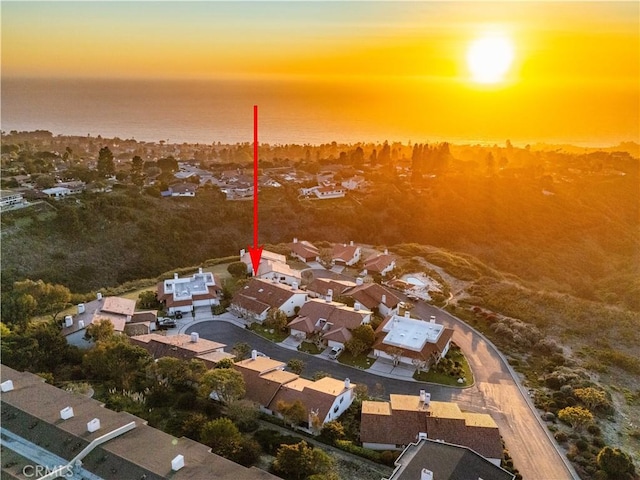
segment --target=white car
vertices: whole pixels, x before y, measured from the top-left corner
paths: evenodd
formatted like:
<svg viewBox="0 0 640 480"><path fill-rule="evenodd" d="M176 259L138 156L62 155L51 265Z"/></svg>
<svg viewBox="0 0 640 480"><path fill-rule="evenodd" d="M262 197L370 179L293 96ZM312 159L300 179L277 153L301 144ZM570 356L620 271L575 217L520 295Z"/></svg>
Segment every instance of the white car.
<svg viewBox="0 0 640 480"><path fill-rule="evenodd" d="M342 352L343 351L343 347L333 347L330 352L329 354L329 358L334 360L337 359Z"/></svg>

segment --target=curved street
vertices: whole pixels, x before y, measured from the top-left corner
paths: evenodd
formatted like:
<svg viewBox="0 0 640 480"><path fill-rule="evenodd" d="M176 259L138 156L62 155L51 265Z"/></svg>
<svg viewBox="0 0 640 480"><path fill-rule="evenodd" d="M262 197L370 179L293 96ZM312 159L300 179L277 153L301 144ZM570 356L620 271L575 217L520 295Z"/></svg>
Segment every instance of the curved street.
<svg viewBox="0 0 640 480"><path fill-rule="evenodd" d="M448 313L423 302L416 302L414 313L423 319L435 314L438 322L455 330L453 339L460 347L467 358L475 377L475 384L471 387L463 389L382 376L332 361L318 355L312 355L283 347L228 321L215 320L210 313L198 312L196 316L197 323L191 323L182 330L188 333L196 331L202 337L232 346L242 341L268 356L286 362L294 357L305 362L304 375L311 376L318 371L328 372L335 378L350 378L352 382L367 384L370 394L386 396L391 393L418 395L420 389L427 389L434 401L455 401L464 410L490 414L497 424L516 467L525 479L565 480L579 478L569 463L558 450L524 390L516 379L515 375L501 355L484 336Z"/></svg>

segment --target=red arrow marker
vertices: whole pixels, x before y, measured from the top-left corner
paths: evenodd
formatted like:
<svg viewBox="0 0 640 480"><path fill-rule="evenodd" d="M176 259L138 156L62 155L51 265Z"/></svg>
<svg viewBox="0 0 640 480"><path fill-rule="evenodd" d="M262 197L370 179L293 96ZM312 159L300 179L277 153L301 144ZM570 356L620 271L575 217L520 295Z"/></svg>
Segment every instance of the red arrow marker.
<svg viewBox="0 0 640 480"><path fill-rule="evenodd" d="M258 106L254 104L254 211L253 234L253 247L249 245L248 249L252 264L254 277L257 274L263 250L263 246L258 246Z"/></svg>

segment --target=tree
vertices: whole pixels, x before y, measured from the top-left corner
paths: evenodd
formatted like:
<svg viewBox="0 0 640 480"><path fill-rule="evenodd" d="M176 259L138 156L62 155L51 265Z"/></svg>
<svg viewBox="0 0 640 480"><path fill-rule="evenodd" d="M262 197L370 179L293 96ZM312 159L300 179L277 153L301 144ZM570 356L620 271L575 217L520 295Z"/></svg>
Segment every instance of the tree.
<svg viewBox="0 0 640 480"><path fill-rule="evenodd" d="M238 427L242 432L248 432L256 430L259 426L258 421L259 414L257 406L255 403L249 400L244 399L242 400L236 400L230 403L227 407L227 415Z"/></svg>
<svg viewBox="0 0 640 480"><path fill-rule="evenodd" d="M328 474L334 466L334 461L328 454L319 449L315 449L309 446L306 441L303 441L292 445L281 445L277 452L273 465L274 471L278 474L286 478L297 479L304 479L315 474Z"/></svg>
<svg viewBox="0 0 640 480"><path fill-rule="evenodd" d="M305 406L299 399L291 403L281 400L277 402L276 410L283 415L284 422L294 427L308 420L307 408Z"/></svg>
<svg viewBox="0 0 640 480"><path fill-rule="evenodd" d="M277 308L271 308L268 313L267 317L264 322L264 325L277 331L285 331L288 321L286 314L281 310Z"/></svg>
<svg viewBox="0 0 640 480"><path fill-rule="evenodd" d="M236 361L240 361L246 359L251 351L251 346L244 342L239 342L234 345L232 349L232 353L234 354Z"/></svg>
<svg viewBox="0 0 640 480"><path fill-rule="evenodd" d="M99 151L97 165L97 169L98 173L101 178L114 175L115 173L115 169L114 158L113 154L108 147L104 146Z"/></svg>
<svg viewBox="0 0 640 480"><path fill-rule="evenodd" d="M157 166L165 173L171 173L175 172L179 170L178 162L173 156L169 156L164 158L160 158L157 162Z"/></svg>
<svg viewBox="0 0 640 480"><path fill-rule="evenodd" d="M397 366L400 362L400 360L403 354L403 350L398 347L392 347L388 349L387 348L386 353L392 357L393 362L394 366Z"/></svg>
<svg viewBox="0 0 640 480"><path fill-rule="evenodd" d="M354 389L355 398L358 400L365 400L369 399L368 391L368 387L366 384L362 383L357 383Z"/></svg>
<svg viewBox="0 0 640 480"><path fill-rule="evenodd" d="M232 359L228 358L223 358L218 362L216 363L214 368L221 369L226 369L233 368L234 366L234 362Z"/></svg>
<svg viewBox="0 0 640 480"><path fill-rule="evenodd" d="M182 423L180 430L180 434L191 439L198 442L200 441L200 432L203 426L208 420L208 418L205 414L196 412L197 413L192 413L187 416Z"/></svg>
<svg viewBox="0 0 640 480"><path fill-rule="evenodd" d="M327 441L328 443L333 444L338 440L344 439L345 435L345 431L343 426L338 420L333 420L324 424L321 430L320 437Z"/></svg>
<svg viewBox="0 0 640 480"><path fill-rule="evenodd" d="M161 357L150 366L149 373L159 382L167 386L172 390L179 393L189 390L193 391L197 385L201 382L203 376L207 369L204 363L200 360L194 359L188 360L184 360L171 357Z"/></svg>
<svg viewBox="0 0 640 480"><path fill-rule="evenodd" d="M95 342L107 340L115 334L114 326L113 326L112 322L107 319L101 319L98 321L92 323L86 328L84 338Z"/></svg>
<svg viewBox="0 0 640 480"><path fill-rule="evenodd" d="M353 357L356 357L368 350L367 345L361 340L357 338L352 338L345 342L345 348L350 352Z"/></svg>
<svg viewBox="0 0 640 480"><path fill-rule="evenodd" d="M37 302L33 296L29 294L16 292L3 292L1 297L2 299L1 318L3 323L25 329L30 318L34 315L37 310L38 306Z"/></svg>
<svg viewBox="0 0 640 480"><path fill-rule="evenodd" d="M16 295L29 295L36 301L36 307L33 313L37 315L51 314L54 321L58 314L70 305L71 293L68 287L62 285L47 283L41 280L35 281L26 278L26 280L14 282L13 291Z"/></svg>
<svg viewBox="0 0 640 480"><path fill-rule="evenodd" d="M597 464L600 469L606 472L610 479L630 479L635 477L635 468L630 456L618 448L613 448L606 446L600 450L597 456Z"/></svg>
<svg viewBox="0 0 640 480"><path fill-rule="evenodd" d="M132 180L135 185L141 186L144 180L143 173L143 169L144 163L141 157L136 155L132 158L131 165L131 174Z"/></svg>
<svg viewBox="0 0 640 480"><path fill-rule="evenodd" d="M120 335L115 335L107 340L97 342L94 348L88 351L83 358L83 368L88 377L97 381L101 381L118 389L139 391L143 389L145 380L144 373L153 361L151 356L145 349L131 344L126 336Z"/></svg>
<svg viewBox="0 0 640 480"><path fill-rule="evenodd" d="M200 441L205 444L211 447L212 452L227 458L233 458L240 450L240 444L242 437L240 432L234 423L229 418L220 418L207 422L203 425L200 434Z"/></svg>
<svg viewBox="0 0 640 480"><path fill-rule="evenodd" d="M315 381L319 380L325 377L329 377L331 376L328 372L322 371L316 371L313 376L311 380Z"/></svg>
<svg viewBox="0 0 640 480"><path fill-rule="evenodd" d="M422 371L426 371L428 369L429 361L425 360L421 358L414 358L412 360L412 364L416 367L416 371L419 375Z"/></svg>
<svg viewBox="0 0 640 480"><path fill-rule="evenodd" d="M228 404L235 400L242 398L245 394L245 383L242 374L236 370L232 369L213 369L207 371L202 378L200 390L201 394L208 398L211 395L222 403Z"/></svg>
<svg viewBox="0 0 640 480"><path fill-rule="evenodd" d="M55 184L55 179L50 175L39 175L36 179L35 181L36 185L39 189L45 189L53 187Z"/></svg>
<svg viewBox="0 0 640 480"><path fill-rule="evenodd" d="M576 407L566 407L558 412L558 418L562 421L568 424L577 431L579 431L585 426L593 421L593 414L588 410L580 406Z"/></svg>
<svg viewBox="0 0 640 480"><path fill-rule="evenodd" d="M161 305L157 298L156 292L152 291L144 291L139 294L138 304L139 308L146 309L158 309Z"/></svg>
<svg viewBox="0 0 640 480"><path fill-rule="evenodd" d="M243 278L247 276L247 265L243 262L239 261L230 263L227 267L227 271L234 277Z"/></svg>
<svg viewBox="0 0 640 480"><path fill-rule="evenodd" d="M596 388L590 387L584 388L578 388L573 391L574 395L583 403L586 405L589 410L593 411L598 408L607 405L607 400L606 393L602 390Z"/></svg>
<svg viewBox="0 0 640 480"><path fill-rule="evenodd" d="M293 358L287 362L287 367L294 373L300 375L302 372L304 368L304 363L302 360Z"/></svg>

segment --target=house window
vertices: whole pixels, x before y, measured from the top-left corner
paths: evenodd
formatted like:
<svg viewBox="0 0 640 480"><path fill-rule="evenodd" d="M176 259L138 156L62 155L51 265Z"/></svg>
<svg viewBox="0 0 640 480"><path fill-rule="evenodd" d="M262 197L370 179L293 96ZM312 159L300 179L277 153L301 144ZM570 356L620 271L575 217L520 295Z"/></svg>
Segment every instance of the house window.
<svg viewBox="0 0 640 480"><path fill-rule="evenodd" d="M343 403L344 397L341 397L339 403Z"/></svg>
<svg viewBox="0 0 640 480"><path fill-rule="evenodd" d="M334 413L338 413L337 412L339 408L337 405L336 405L333 410Z"/></svg>

